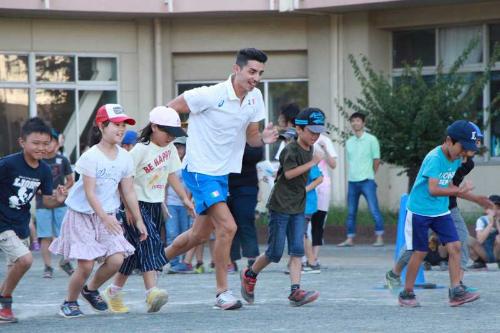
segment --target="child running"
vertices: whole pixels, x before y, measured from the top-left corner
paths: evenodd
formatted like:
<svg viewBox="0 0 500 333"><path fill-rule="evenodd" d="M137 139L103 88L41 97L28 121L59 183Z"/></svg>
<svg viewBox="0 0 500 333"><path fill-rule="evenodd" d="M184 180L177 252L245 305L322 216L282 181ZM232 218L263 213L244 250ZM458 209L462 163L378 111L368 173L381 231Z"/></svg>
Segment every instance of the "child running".
<svg viewBox="0 0 500 333"><path fill-rule="evenodd" d="M321 159L319 155L313 155L313 146L320 134L325 131L325 117L323 112L316 108L307 108L298 114L295 121L298 139L289 142L280 154L280 166L275 184L268 204L269 212L269 230L268 247L265 253L259 256L251 267L241 271L241 289L242 297L251 305L254 301L254 289L258 274L272 262L278 263L282 257L286 238L288 242L288 253L291 257L289 262L291 286L291 290L288 300L292 306L300 306L315 301L319 296L318 291L306 291L300 288L301 268L301 259L304 254L304 239L305 221L304 214L306 199L306 185L309 172Z"/></svg>
<svg viewBox="0 0 500 333"><path fill-rule="evenodd" d="M400 292L398 300L400 305L404 307L415 307L420 306L413 291L418 270L428 250L428 232L429 228L434 231L445 246L449 255L449 273L450 277L449 306L457 306L479 299L479 294L468 290L461 284L460 259L460 243L456 228L449 210L449 196L466 197L473 188L471 183L467 181L459 187L450 183L461 164L461 159L473 155L477 150L477 129L469 122L462 119L451 124L447 130L447 136L443 144L430 151L425 157L409 196L405 227L405 238L408 250L413 251L408 266L404 290Z"/></svg>
<svg viewBox="0 0 500 333"><path fill-rule="evenodd" d="M57 188L53 196L52 177L50 167L42 160L50 143L51 133L50 128L39 118L31 118L23 124L19 141L22 148L21 152L6 156L0 159L0 216L0 250L5 253L8 261L8 270L5 278L0 287L0 324L18 322L12 311L12 295L21 279L31 266L33 259L29 246L30 203L37 190L41 189L43 203L45 207L52 208L60 205L66 197L66 191L62 186Z"/></svg>
<svg viewBox="0 0 500 333"><path fill-rule="evenodd" d="M96 115L91 146L77 161L75 171L80 174L80 178L71 190L65 202L68 208L59 237L51 244L50 249L55 254L63 255L65 259L77 259L77 268L70 278L67 297L60 308L60 315L67 318L79 317L83 315L77 302L79 294L99 313L109 309L97 290L118 271L125 258L134 252L134 247L124 238L122 228L115 216L120 206L120 192L133 217L141 240L147 239L147 231L142 220L133 184L133 160L129 153L119 146L127 124L134 125L135 120L125 115L122 107L117 104L106 104L99 108ZM89 283L85 284L92 272L95 261L102 262Z"/></svg>
<svg viewBox="0 0 500 333"><path fill-rule="evenodd" d="M52 278L53 274L53 269L51 263L51 254L49 250L49 246L54 238L59 236L62 223L67 208L62 204L57 207L49 209L44 206L41 195L36 194L36 227L37 235L41 240L41 253L45 266L43 276L45 278ZM43 161L48 164L51 170L54 190L61 185L68 191L74 184L73 172L69 160L59 152L59 134L53 129L51 129L51 141ZM70 275L73 273L73 269L69 261L62 259L59 263L60 268Z"/></svg>
<svg viewBox="0 0 500 333"><path fill-rule="evenodd" d="M181 169L181 162L176 148L172 142L177 137L181 137L186 135L181 126L180 118L175 110L162 106L157 106L149 114L149 123L141 132L138 142L130 152L133 159L134 169L134 186L139 202L140 213L147 229L148 238L143 242L138 231L133 226L132 222L124 225L126 239L135 246L136 252L125 260L121 266L112 284L105 289L104 296L112 312L121 313L128 312L128 307L123 304L122 290L128 278L136 267L142 272L146 291L147 312L158 312L168 299L166 290L157 288L157 271L161 271L168 261L165 255L163 242L160 233L164 220L162 210L162 206L165 199L165 188L167 184L173 188L181 199L182 203L192 214L194 207L175 173ZM129 222L134 221L132 217L126 217ZM126 211L132 208L125 203Z"/></svg>

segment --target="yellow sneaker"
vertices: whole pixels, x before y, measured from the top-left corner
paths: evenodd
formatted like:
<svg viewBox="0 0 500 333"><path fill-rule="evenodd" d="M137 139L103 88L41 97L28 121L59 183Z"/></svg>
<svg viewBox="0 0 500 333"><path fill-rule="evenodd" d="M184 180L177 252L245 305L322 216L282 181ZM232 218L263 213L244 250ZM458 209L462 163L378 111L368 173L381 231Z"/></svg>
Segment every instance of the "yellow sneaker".
<svg viewBox="0 0 500 333"><path fill-rule="evenodd" d="M108 286L102 295L105 301L108 305L109 312L110 311L114 313L127 313L129 312L129 308L123 303L123 293L119 292L115 295L111 295L110 290L110 286Z"/></svg>
<svg viewBox="0 0 500 333"><path fill-rule="evenodd" d="M146 298L146 302L148 306L147 312L149 313L154 312L158 312L161 308L161 307L167 303L168 299L168 294L166 290L160 289L156 287L154 287L149 293Z"/></svg>

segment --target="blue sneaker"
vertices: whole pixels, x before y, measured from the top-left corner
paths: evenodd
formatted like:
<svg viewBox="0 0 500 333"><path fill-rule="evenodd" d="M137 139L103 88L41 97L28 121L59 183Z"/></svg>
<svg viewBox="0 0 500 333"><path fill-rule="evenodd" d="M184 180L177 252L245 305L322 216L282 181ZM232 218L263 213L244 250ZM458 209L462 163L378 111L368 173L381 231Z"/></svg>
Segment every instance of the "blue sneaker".
<svg viewBox="0 0 500 333"><path fill-rule="evenodd" d="M182 262L178 263L178 264L171 266L168 272L170 274L189 274L194 272L192 266Z"/></svg>
<svg viewBox="0 0 500 333"><path fill-rule="evenodd" d="M86 285L84 286L81 292L81 296L83 297L85 301L87 301L96 312L103 312L108 310L108 308L107 304L103 299L97 290L93 291L88 290Z"/></svg>
<svg viewBox="0 0 500 333"><path fill-rule="evenodd" d="M75 318L80 317L84 315L81 311L77 302L73 302L63 301L65 302L61 305L59 314L64 317L67 318Z"/></svg>

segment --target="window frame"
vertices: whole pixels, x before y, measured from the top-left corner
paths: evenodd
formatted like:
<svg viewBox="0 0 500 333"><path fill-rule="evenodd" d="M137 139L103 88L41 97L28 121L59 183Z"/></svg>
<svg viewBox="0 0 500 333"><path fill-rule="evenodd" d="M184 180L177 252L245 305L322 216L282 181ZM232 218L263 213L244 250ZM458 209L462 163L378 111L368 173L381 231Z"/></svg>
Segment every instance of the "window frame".
<svg viewBox="0 0 500 333"><path fill-rule="evenodd" d="M435 32L435 52L436 62L435 66L426 66L422 67L422 75L435 75L441 58L439 45L440 39L440 29L457 27L462 26L482 25L482 49L483 55L481 63L464 65L459 71L459 73L476 73L485 69L490 58L489 25L496 24L500 24L493 22L485 22L487 23L475 24L469 24L449 25L437 26L434 28ZM486 122L490 115L487 108L490 104L491 94L491 85L489 80L483 89L483 113L484 143L488 150L482 157L478 156L474 159L481 164L500 164L500 156L491 156L491 123ZM404 70L403 68L394 68L393 57L393 34L391 33L389 60L391 71L391 78L401 76ZM500 60L492 66L491 71L500 71ZM445 71L450 68L443 67ZM417 27L415 30L419 30Z"/></svg>
<svg viewBox="0 0 500 333"><path fill-rule="evenodd" d="M13 51L4 51L0 50L0 54L28 56L28 82L10 81L0 81L0 89L4 88L21 89L28 89L29 111L29 118L37 116L37 112L36 93L37 89L68 90L73 91L75 95L74 101L75 101L74 109L76 120L77 135L79 139L84 124L80 124L79 95L80 91L116 91L117 103L121 101L121 87L120 59L119 55L115 53L69 52L51 52L47 51L39 52ZM75 80L71 82L56 82L36 81L36 56L69 56L74 57L74 66ZM79 80L78 65L78 60L80 57L89 58L113 58L116 62L116 81L101 81ZM80 145L76 144L76 158L80 157Z"/></svg>

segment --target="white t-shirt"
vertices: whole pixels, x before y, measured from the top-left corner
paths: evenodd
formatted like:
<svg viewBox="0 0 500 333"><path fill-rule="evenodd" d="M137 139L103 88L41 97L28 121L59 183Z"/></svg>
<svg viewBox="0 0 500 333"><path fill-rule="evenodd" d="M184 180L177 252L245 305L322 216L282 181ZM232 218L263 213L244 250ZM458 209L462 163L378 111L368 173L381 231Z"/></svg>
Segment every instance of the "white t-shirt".
<svg viewBox="0 0 500 333"><path fill-rule="evenodd" d="M331 140L327 135L321 134L317 140L314 145L314 153L319 155L323 158L325 158L325 153L323 149L320 145L322 143L324 144L329 155L335 158L339 157L335 149ZM318 186L330 186L331 182L328 170L328 165L324 159L319 164L319 168L323 175L323 182Z"/></svg>
<svg viewBox="0 0 500 333"><path fill-rule="evenodd" d="M475 230L478 231L480 231L485 230L489 223L489 220L487 215L485 215L480 217L479 217L476 222L476 226ZM495 224L491 230L490 234L496 232L496 229Z"/></svg>
<svg viewBox="0 0 500 333"><path fill-rule="evenodd" d="M151 203L160 203L164 201L165 197L165 190L168 180L169 174L175 172L181 168L181 162L175 145L171 143L164 147L158 146L151 141L149 144L137 143L130 152L134 162L134 187L139 201Z"/></svg>
<svg viewBox="0 0 500 333"><path fill-rule="evenodd" d="M265 109L262 95L259 89L255 88L247 94L241 103L234 91L230 77L227 81L208 87L196 88L185 92L184 97L190 110L188 133L186 148L186 155L183 161L183 165L187 166L188 171L201 173L214 176L224 175L241 172L242 160L246 139L246 130L249 123L261 121L265 116Z"/></svg>
<svg viewBox="0 0 500 333"><path fill-rule="evenodd" d="M80 174L80 178L70 190L67 198L65 204L72 209L81 213L90 214L95 213L89 204L85 194L83 182L83 175L94 178L96 178L95 193L104 211L108 213L114 213L120 206L120 196L118 190L118 185L123 178L132 177L134 172L133 167L133 161L131 156L127 151L116 145L118 152L115 159L111 160L95 145L80 156L75 166L75 172Z"/></svg>

